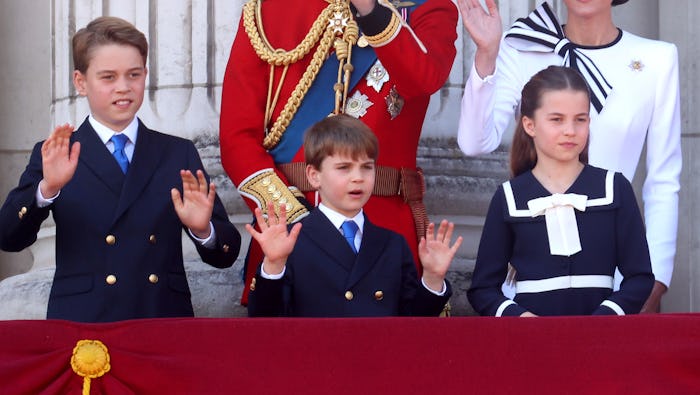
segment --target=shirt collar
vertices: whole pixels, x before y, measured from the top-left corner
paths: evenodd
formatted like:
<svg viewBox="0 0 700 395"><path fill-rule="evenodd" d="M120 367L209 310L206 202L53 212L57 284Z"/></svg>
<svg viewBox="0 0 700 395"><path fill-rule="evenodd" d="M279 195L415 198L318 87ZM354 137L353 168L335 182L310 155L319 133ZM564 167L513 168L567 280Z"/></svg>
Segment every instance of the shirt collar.
<svg viewBox="0 0 700 395"><path fill-rule="evenodd" d="M91 115L88 118L88 120L95 131L98 135L104 145L110 140L113 135L120 132L113 130L102 124L98 121ZM138 120L135 116L131 122L121 133L127 136L132 144L135 144L138 132Z"/></svg>
<svg viewBox="0 0 700 395"><path fill-rule="evenodd" d="M340 229L340 228L344 221L350 220L354 221L358 226L358 230L362 235L364 223L364 216L362 208L357 215L352 218L348 218L326 206L322 203L318 204L318 208L331 222L336 229Z"/></svg>

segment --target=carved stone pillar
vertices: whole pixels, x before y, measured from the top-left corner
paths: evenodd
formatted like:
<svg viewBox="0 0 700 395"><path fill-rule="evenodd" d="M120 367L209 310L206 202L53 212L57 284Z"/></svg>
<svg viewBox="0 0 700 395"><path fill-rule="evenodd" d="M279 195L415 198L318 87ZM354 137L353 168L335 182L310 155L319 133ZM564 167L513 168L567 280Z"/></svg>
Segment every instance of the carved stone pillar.
<svg viewBox="0 0 700 395"><path fill-rule="evenodd" d="M700 151L700 75L698 71L700 59L700 45L696 38L700 36L700 29L696 22L700 16L700 2L687 0L677 0L671 6L670 2L659 2L658 10L660 23L659 30L661 40L673 42L678 46L680 67L681 105L683 168L681 176L680 208L677 252L672 283L668 293L664 298L662 305L663 311L672 312L700 311L700 238L700 215L697 210L697 204L700 193L700 162L697 157Z"/></svg>

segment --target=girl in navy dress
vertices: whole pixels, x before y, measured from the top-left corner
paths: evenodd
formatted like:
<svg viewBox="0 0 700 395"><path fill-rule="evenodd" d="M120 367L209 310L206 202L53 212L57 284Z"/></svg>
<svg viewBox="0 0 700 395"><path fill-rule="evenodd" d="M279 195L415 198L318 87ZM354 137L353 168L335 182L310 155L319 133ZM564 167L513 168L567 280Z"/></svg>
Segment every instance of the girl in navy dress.
<svg viewBox="0 0 700 395"><path fill-rule="evenodd" d="M587 165L587 153L589 130L589 91L585 81L575 69L565 67L551 66L534 75L523 87L520 110L521 116L515 132L511 152L511 171L514 178L500 186L492 199L485 223L468 298L475 310L482 315L507 316L630 314L639 312L654 284L644 226L631 185L621 174ZM500 288L507 274L509 262L514 268L516 293L513 299L505 297ZM613 292L613 275L617 267L625 277L618 291Z"/></svg>
<svg viewBox="0 0 700 395"><path fill-rule="evenodd" d="M466 155L479 155L496 149L517 112L522 87L534 74L550 65L567 65L583 73L594 93L591 101L589 163L595 166L620 172L632 181L640 162L645 162L641 192L646 230L655 281L652 293L641 310L646 313L659 312L661 300L671 282L676 252L680 179L682 165L678 51L673 43L647 39L618 28L613 21L613 7L628 2L624 0L562 0L540 3L530 15L517 21L504 33L495 0L459 0L465 28L476 45L473 65L465 86L458 132L458 144ZM566 15L566 23L562 25L548 3L556 3ZM615 289L619 289L621 276L615 275Z"/></svg>

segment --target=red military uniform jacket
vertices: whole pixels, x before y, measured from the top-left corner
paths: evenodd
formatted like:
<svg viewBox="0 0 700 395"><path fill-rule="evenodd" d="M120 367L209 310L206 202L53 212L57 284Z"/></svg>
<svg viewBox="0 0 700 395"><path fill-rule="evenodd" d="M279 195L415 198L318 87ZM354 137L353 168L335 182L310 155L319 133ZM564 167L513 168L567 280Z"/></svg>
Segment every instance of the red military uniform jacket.
<svg viewBox="0 0 700 395"><path fill-rule="evenodd" d="M455 44L458 16L457 7L449 0L428 0L407 12L400 9L392 11L378 4L370 15L356 19L361 31L370 36L377 58L390 78L377 91L364 77L347 93L348 103L362 106L366 112L359 118L371 128L378 138L380 150L377 165L398 169L416 170L416 155L423 122L431 94L441 88L448 77L456 53ZM243 16L231 52L224 79L220 125L220 142L223 167L244 197L251 210L257 207L265 208L267 199L278 199L292 205L292 222L302 218L307 212L284 186L292 186L279 166L284 162L277 161L263 145L265 129L274 122L310 63L314 50L289 66L270 120L265 126L265 112L271 73L269 64L258 57L246 31ZM289 51L301 43L316 19L329 4L327 0L266 0L261 3L260 16L265 37L272 47ZM419 266L417 250L418 240L411 208L399 194L392 196L373 196L363 209L377 225L398 232L405 237ZM249 284L263 256L259 247L252 245L249 254L245 285ZM394 117L388 110L387 99L393 87L404 104ZM273 95L284 67L276 66L274 72ZM290 161L304 163L302 146ZM305 192L305 199L312 205L316 203L314 192ZM335 81L326 82L329 86L329 101L334 99L332 88ZM408 26L401 20L396 17L402 13L408 20ZM330 114L325 112L317 114L317 121ZM242 299L245 305L248 289L247 285ZM254 193L249 188L258 178ZM382 182L378 173L377 183Z"/></svg>

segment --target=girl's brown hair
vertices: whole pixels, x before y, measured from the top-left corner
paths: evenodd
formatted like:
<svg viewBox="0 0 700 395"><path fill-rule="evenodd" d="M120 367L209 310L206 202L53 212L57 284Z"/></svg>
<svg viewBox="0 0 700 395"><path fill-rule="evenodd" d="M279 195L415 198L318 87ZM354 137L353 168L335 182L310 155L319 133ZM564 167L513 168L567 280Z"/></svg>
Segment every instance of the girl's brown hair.
<svg viewBox="0 0 700 395"><path fill-rule="evenodd" d="M535 74L523 87L520 102L520 116L514 134L510 154L510 164L511 176L514 177L532 169L537 162L537 155L533 138L527 134L523 126L523 115L533 119L535 111L540 108L543 94L550 91L569 90L585 93L590 101L590 92L586 82L579 72L572 68L560 66L551 66ZM579 160L583 163L588 163L588 142L579 156Z"/></svg>

